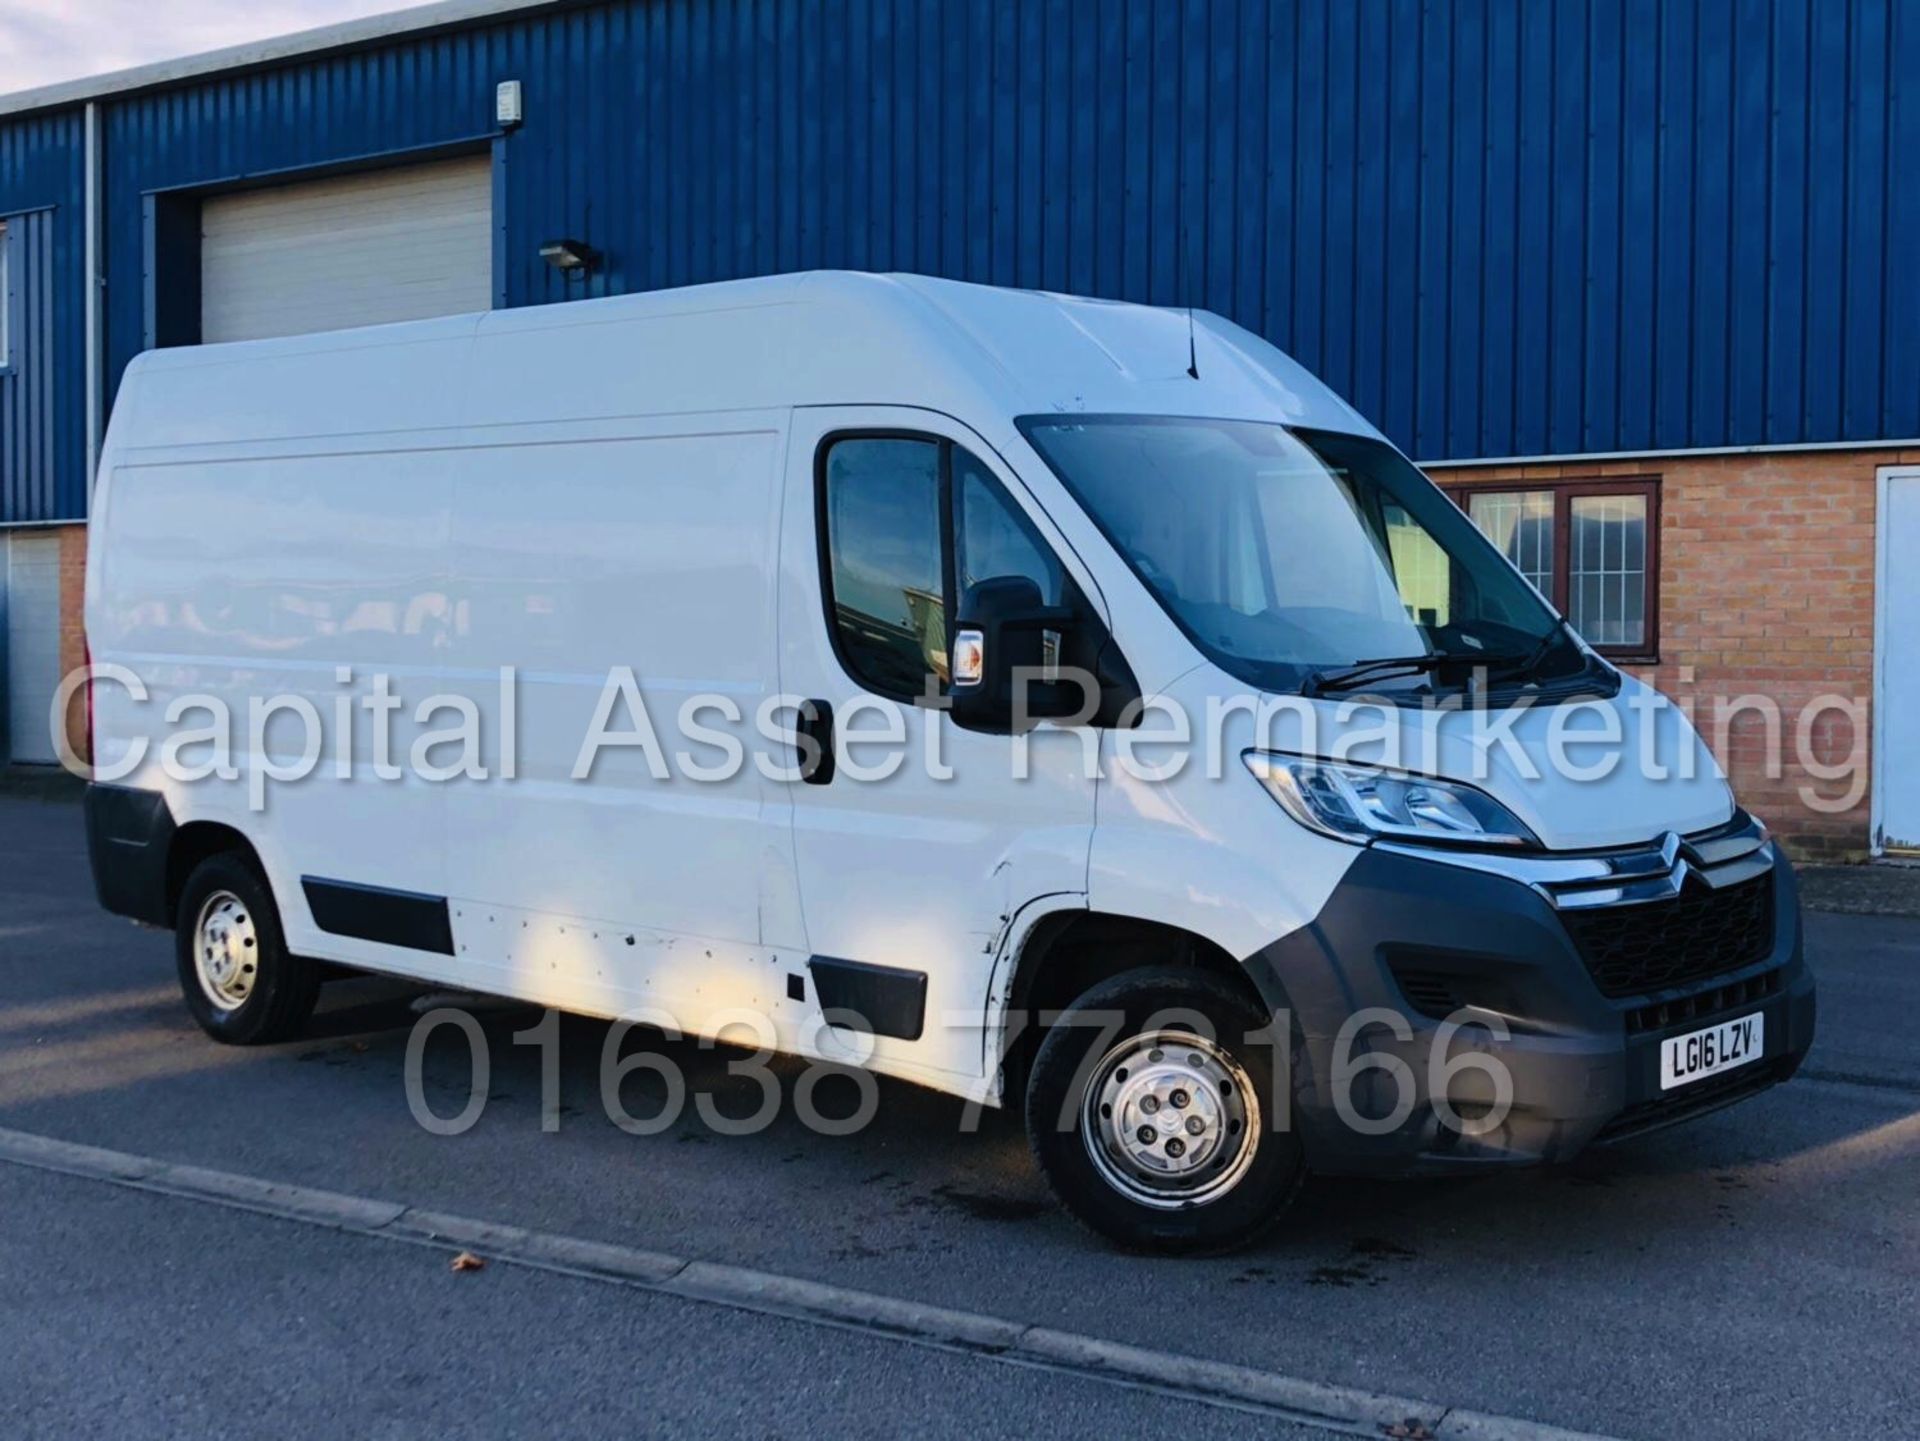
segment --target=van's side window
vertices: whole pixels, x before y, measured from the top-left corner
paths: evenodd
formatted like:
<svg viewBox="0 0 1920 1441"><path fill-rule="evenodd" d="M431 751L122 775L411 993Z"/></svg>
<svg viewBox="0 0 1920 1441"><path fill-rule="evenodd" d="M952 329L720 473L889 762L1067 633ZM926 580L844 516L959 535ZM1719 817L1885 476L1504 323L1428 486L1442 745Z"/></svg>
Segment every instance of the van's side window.
<svg viewBox="0 0 1920 1441"><path fill-rule="evenodd" d="M1065 579L1060 563L1029 522L1004 493L999 484L976 458L957 448L953 452L953 481L959 516L957 532L956 581L960 596L976 581L1011 576L1030 578L1039 587L1044 605L1062 604Z"/></svg>
<svg viewBox="0 0 1920 1441"><path fill-rule="evenodd" d="M825 529L830 615L837 649L853 678L879 693L909 702L945 691L950 677L947 647L947 614L974 581L1007 576L1030 577L1047 605L1072 604L1077 595L1059 560L985 466L961 447L933 438L855 435L830 441L821 472L820 511Z"/></svg>
<svg viewBox="0 0 1920 1441"><path fill-rule="evenodd" d="M943 446L935 440L853 437L835 440L826 454L822 507L826 524L832 611L840 654L857 681L880 693L908 700L926 694L930 675L943 685L948 675L942 516Z"/></svg>

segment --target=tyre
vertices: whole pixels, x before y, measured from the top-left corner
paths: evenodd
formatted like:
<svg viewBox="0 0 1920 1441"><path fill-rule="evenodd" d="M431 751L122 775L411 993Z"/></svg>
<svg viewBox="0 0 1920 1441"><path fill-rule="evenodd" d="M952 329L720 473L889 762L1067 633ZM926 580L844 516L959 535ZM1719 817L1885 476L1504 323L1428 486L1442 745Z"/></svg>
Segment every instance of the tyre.
<svg viewBox="0 0 1920 1441"><path fill-rule="evenodd" d="M1038 1163L1065 1208L1095 1232L1126 1249L1187 1254L1217 1253L1245 1246L1278 1221L1297 1193L1305 1172L1302 1148L1285 1123L1288 1097L1276 1087L1273 1046L1247 1038L1270 1020L1225 982L1189 968L1167 966L1131 971L1089 989L1048 1031L1035 1056L1026 1094L1026 1128Z"/></svg>
<svg viewBox="0 0 1920 1441"><path fill-rule="evenodd" d="M320 977L316 962L289 954L269 887L252 860L236 851L204 859L191 873L181 893L174 926L179 977L187 1007L200 1026L218 1041L237 1045L265 1044L297 1034L314 1009Z"/></svg>

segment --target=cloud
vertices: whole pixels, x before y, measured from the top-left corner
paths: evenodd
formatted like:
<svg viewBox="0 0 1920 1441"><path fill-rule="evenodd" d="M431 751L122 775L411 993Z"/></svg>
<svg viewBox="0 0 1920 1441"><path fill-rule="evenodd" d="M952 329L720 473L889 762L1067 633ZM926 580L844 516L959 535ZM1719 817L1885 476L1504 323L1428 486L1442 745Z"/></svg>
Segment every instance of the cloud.
<svg viewBox="0 0 1920 1441"><path fill-rule="evenodd" d="M0 0L0 94L174 58L401 8L392 0L135 0Z"/></svg>

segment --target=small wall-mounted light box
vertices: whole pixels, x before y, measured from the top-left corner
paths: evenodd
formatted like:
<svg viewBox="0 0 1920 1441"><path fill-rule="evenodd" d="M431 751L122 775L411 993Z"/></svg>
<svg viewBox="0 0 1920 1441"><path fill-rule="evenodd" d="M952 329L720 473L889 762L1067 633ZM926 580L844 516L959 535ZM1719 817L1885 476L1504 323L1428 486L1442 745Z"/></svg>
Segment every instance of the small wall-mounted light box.
<svg viewBox="0 0 1920 1441"><path fill-rule="evenodd" d="M496 124L502 127L518 126L524 120L522 84L518 79L499 82L496 88Z"/></svg>
<svg viewBox="0 0 1920 1441"><path fill-rule="evenodd" d="M600 257L596 250L582 241L571 239L558 239L545 242L540 246L540 255L548 264L570 278L583 278L594 268Z"/></svg>

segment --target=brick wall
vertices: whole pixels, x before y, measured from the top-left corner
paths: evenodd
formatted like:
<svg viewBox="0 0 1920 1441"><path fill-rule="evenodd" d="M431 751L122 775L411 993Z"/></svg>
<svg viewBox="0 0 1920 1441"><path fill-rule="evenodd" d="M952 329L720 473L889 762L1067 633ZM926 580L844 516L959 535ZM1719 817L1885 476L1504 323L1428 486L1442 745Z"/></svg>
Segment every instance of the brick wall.
<svg viewBox="0 0 1920 1441"><path fill-rule="evenodd" d="M1876 467L1920 461L1920 450L1796 452L1434 470L1441 483L1532 482L1654 475L1660 478L1660 608L1658 665L1627 667L1680 703L1688 703L1744 804L1764 818L1800 858L1855 859L1865 856L1869 838L1868 755L1872 690ZM1766 698L1778 709L1781 745L1769 744L1767 717L1758 704L1734 705L1740 697ZM1819 711L1815 703L1825 696L1845 697L1848 708ZM1847 770L1839 779L1815 775L1831 767Z"/></svg>
<svg viewBox="0 0 1920 1441"><path fill-rule="evenodd" d="M63 677L86 663L86 646L84 628L84 591L87 539L87 528L83 525L60 527L60 664ZM87 760L85 691L75 695L67 711L67 734L74 753Z"/></svg>

